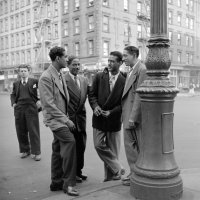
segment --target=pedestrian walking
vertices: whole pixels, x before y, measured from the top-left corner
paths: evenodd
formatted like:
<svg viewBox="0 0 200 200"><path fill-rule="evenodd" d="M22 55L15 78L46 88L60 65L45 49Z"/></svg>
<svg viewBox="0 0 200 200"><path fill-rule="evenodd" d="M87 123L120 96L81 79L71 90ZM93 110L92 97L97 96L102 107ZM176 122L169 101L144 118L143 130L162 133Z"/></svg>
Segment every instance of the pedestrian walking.
<svg viewBox="0 0 200 200"><path fill-rule="evenodd" d="M124 143L126 155L130 169L130 173L127 177L123 179L123 185L130 185L130 177L132 172L133 174L133 169L139 153L140 145L139 140L140 142L141 124L141 103L139 95L136 91L139 87L146 77L146 69L145 67L138 58L139 54L139 49L133 46L128 46L124 48L123 55L123 60L127 66L130 66L130 70L127 75L126 82L123 93L122 98L122 117L124 137Z"/></svg>
<svg viewBox="0 0 200 200"><path fill-rule="evenodd" d="M75 125L75 130L73 130L73 132L76 142L77 167L76 174L76 181L78 182L82 182L82 180L86 180L87 179L87 175L82 173L82 170L84 166L84 154L86 146L86 141L87 137L86 130L86 114L85 103L88 93L88 91L89 87L87 78L79 75L80 67L80 62L78 58L74 56L69 56L68 59L68 65L69 71L65 76L67 88L68 88L69 96L68 114L70 119Z"/></svg>
<svg viewBox="0 0 200 200"><path fill-rule="evenodd" d="M63 47L55 47L51 48L49 55L51 59L52 63L42 74L39 81L39 89L41 101L43 112L44 121L45 125L49 127L53 133L54 139L52 145L51 172L51 179L50 190L55 191L62 190L69 195L74 196L78 196L79 194L77 190L73 187L76 185L76 144L73 133L75 126L73 122L69 119L68 114L69 96L65 80L61 70L67 66L68 57Z"/></svg>
<svg viewBox="0 0 200 200"><path fill-rule="evenodd" d="M29 78L29 66L24 64L19 66L19 71L20 79L13 83L13 89L11 95L11 105L14 107L15 124L19 146L19 150L21 154L21 159L28 157L31 153L31 157L36 161L40 161L41 159L40 136L40 132L38 112L41 108L40 102L38 96L38 80L33 78Z"/></svg>
<svg viewBox="0 0 200 200"><path fill-rule="evenodd" d="M93 81L89 95L89 100L91 107L93 110L93 116L92 120L94 145L97 152L99 156L104 163L105 175L104 181L116 180L120 180L125 171L121 165L119 161L119 157L121 137L120 133L121 127L121 99L124 87L125 81L125 77L120 73L119 68L122 63L122 55L119 51L114 51L110 53L108 61L108 67L102 72L97 73Z"/></svg>

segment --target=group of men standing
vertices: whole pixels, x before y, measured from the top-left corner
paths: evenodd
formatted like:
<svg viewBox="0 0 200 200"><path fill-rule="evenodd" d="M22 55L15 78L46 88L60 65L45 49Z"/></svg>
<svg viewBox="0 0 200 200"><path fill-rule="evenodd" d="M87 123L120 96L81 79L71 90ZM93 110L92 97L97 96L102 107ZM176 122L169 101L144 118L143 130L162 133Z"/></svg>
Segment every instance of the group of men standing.
<svg viewBox="0 0 200 200"><path fill-rule="evenodd" d="M74 56L68 56L62 47L53 47L49 53L52 63L43 73L40 78L38 85L44 120L45 125L49 127L53 133L54 139L52 145L51 174L51 180L50 191L62 190L70 195L75 196L80 195L74 187L76 183L87 179L87 175L82 174L82 170L84 166L84 155L86 144L86 114L85 103L87 96L93 112L93 116L92 121L94 146L100 158L104 163L104 170L105 172L104 181L121 180L121 175L125 175L125 170L119 161L119 156L121 140L121 126L123 123L124 141L125 150L130 170L130 174L122 180L124 185L130 185L130 177L139 152L140 143L141 117L140 98L136 92L137 89L146 77L146 71L145 67L138 58L139 54L139 49L131 45L124 48L123 54L118 51L114 51L109 54L108 65L103 72L98 72L95 76L91 86L90 87L87 78L78 75L80 67L80 62L78 58ZM130 71L126 74L119 71L119 69L123 62L130 67ZM70 71L64 75L61 69L66 67L67 65ZM19 152L24 153L21 148ZM29 134L30 137L30 132L28 128Z"/></svg>

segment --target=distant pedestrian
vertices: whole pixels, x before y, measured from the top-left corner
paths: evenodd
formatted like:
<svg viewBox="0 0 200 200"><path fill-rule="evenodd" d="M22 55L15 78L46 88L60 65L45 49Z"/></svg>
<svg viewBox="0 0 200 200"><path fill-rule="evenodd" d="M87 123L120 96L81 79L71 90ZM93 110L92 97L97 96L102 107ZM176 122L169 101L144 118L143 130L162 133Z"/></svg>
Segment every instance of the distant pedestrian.
<svg viewBox="0 0 200 200"><path fill-rule="evenodd" d="M108 61L108 67L102 72L97 73L93 81L91 89L89 93L89 101L91 106L93 110L93 117L92 121L94 146L99 156L104 163L105 175L104 181L116 180L120 180L125 171L121 165L119 161L119 156L121 140L121 136L120 132L121 128L121 114L122 110L121 105L121 99L124 87L125 81L125 77L120 73L119 68L122 63L122 55L119 51L114 51L110 53Z"/></svg>
<svg viewBox="0 0 200 200"><path fill-rule="evenodd" d="M69 96L65 80L63 75L61 69L67 66L68 57L63 47L56 47L51 48L49 55L51 59L52 63L42 74L39 81L39 89L41 101L43 112L44 121L45 125L49 127L53 133L54 139L52 145L51 174L51 179L50 190L55 191L62 190L69 195L74 196L80 195L74 187L76 184L76 144L73 132L76 128L73 122L69 119L68 114Z"/></svg>
<svg viewBox="0 0 200 200"><path fill-rule="evenodd" d="M14 109L15 121L16 130L19 144L19 149L21 154L21 158L27 158L31 153L31 157L36 161L40 161L41 159L40 139L40 135L39 120L38 113L41 109L40 102L38 96L38 79L29 78L29 66L24 64L19 66L19 70L20 78L19 80L13 83L13 90L11 94L11 103Z"/></svg>
<svg viewBox="0 0 200 200"><path fill-rule="evenodd" d="M123 184L126 185L130 185L130 177L134 166L138 156L140 145L139 143L141 131L141 103L139 95L136 91L139 87L146 77L146 68L141 62L138 57L139 55L139 49L133 46L128 46L124 48L123 55L123 60L127 66L130 66L130 70L128 74L127 75L126 82L123 93L122 98L122 118L124 133L124 143L126 155L130 169L130 173L128 177L123 179Z"/></svg>
<svg viewBox="0 0 200 200"><path fill-rule="evenodd" d="M194 88L195 90L195 85L192 83L190 83L189 94L194 95L195 93Z"/></svg>
<svg viewBox="0 0 200 200"><path fill-rule="evenodd" d="M78 182L82 182L82 180L86 180L87 179L87 175L82 173L82 170L84 166L84 154L86 146L86 140L87 136L86 131L86 114L85 103L88 93L89 86L87 78L83 77L78 74L80 70L80 62L78 58L74 56L69 56L68 59L68 64L69 72L65 74L66 84L68 89L69 95L69 99L68 112L70 120L72 120L75 125L75 130L73 130L73 132L76 142L77 165L76 176L76 181Z"/></svg>

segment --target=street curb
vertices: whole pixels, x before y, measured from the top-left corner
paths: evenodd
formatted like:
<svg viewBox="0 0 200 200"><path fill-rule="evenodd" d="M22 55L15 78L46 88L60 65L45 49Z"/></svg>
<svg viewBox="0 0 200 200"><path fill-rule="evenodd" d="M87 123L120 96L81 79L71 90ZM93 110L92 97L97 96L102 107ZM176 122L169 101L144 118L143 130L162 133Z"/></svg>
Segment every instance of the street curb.
<svg viewBox="0 0 200 200"><path fill-rule="evenodd" d="M108 190L119 186L124 187L126 187L122 185L121 181L109 181L111 182L98 183L91 185L87 185L85 188L84 186L79 188L80 193L81 195L77 197L74 197L66 195L63 193L56 194L50 197L48 197L41 200L64 200L80 199L90 195L96 193L100 192L104 190ZM187 178L196 174L200 174L200 168L190 168L188 169L181 169L180 177L181 175L182 177L182 179L187 179ZM190 184L185 184L184 189L185 192L189 191L193 193L194 192L200 194L200 190L193 188L189 187Z"/></svg>
<svg viewBox="0 0 200 200"><path fill-rule="evenodd" d="M81 194L80 196L76 197L68 196L63 193L53 195L53 196L42 199L43 200L63 200L63 194L64 196L65 200L67 196L67 200L78 199L82 198L94 193L98 192L115 187L122 185L121 181L111 181L109 182L93 184L92 186L81 187L79 190Z"/></svg>

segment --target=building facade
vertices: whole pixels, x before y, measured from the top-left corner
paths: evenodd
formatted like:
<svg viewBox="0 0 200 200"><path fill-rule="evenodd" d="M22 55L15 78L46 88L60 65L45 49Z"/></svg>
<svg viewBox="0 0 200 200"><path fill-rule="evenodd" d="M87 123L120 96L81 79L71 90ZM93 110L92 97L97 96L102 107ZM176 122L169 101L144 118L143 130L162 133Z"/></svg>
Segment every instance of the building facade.
<svg viewBox="0 0 200 200"><path fill-rule="evenodd" d="M41 74L45 67L50 61L48 56L48 52L51 46L56 45L61 45L61 20L60 7L61 9L60 1L54 0L55 1L45 0L0 0L0 90L4 89L9 90L12 86L12 82L16 79L17 75L17 65L26 63L30 65L34 75Z"/></svg>
<svg viewBox="0 0 200 200"><path fill-rule="evenodd" d="M21 63L29 63L32 67L32 71L35 76L39 76L44 69L50 64L48 53L51 47L57 45L62 45L66 50L69 55L72 54L78 56L82 64L82 70L86 72L95 72L104 68L107 64L109 52L115 50L122 51L125 45L133 45L138 47L140 51L140 59L144 62L148 51L147 45L150 34L150 0L64 0L60 1L56 0L0 0L0 83L4 82L3 88L9 88L14 78L16 78L16 67ZM168 0L168 31L170 42L169 54L172 61L170 74L172 80L177 87L189 88L189 84L193 83L198 86L200 79L200 41L199 37L200 33L200 2L195 0Z"/></svg>

